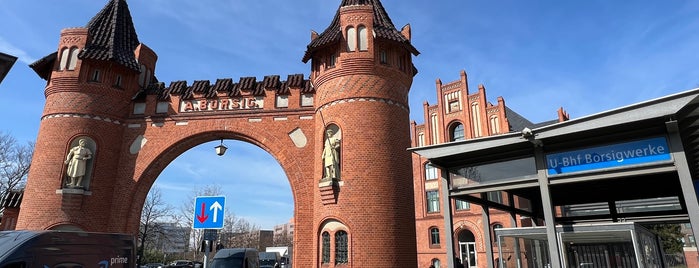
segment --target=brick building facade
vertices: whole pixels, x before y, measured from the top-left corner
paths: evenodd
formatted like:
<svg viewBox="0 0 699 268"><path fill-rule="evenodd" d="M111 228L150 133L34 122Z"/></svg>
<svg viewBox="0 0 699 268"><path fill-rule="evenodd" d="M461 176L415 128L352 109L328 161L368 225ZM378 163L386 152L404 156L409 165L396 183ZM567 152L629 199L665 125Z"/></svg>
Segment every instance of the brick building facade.
<svg viewBox="0 0 699 268"><path fill-rule="evenodd" d="M443 83L439 78L436 82L437 103L433 106L425 102L423 106L424 124L417 124L414 120L411 125L412 146L416 147L433 145L507 133L568 120L568 115L562 108L558 110L558 119L534 124L508 108L503 97L498 97L495 105L487 100L485 86L479 85L476 92L469 92L467 73L461 70L459 80ZM444 211L441 203L442 187L439 178L441 171L417 154L412 154L413 168L417 244L418 248L418 267L428 267L432 265L439 267L446 267L446 252L444 232ZM464 201L451 199L453 210L452 210L455 255L460 257L466 267L487 267L485 247L492 245L483 239L484 232L491 232L495 228L531 225L529 219L513 218L507 213L494 209L490 209L490 230L484 230L483 225L482 208ZM493 201L505 204L507 196L497 192L488 192L488 198ZM493 251L497 253L497 246L493 246ZM510 250L506 246L504 250Z"/></svg>

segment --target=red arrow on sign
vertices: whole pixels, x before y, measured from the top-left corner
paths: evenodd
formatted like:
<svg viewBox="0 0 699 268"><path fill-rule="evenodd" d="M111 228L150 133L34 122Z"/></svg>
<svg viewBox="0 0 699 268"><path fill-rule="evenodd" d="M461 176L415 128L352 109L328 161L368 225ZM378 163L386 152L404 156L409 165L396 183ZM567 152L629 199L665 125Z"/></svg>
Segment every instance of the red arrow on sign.
<svg viewBox="0 0 699 268"><path fill-rule="evenodd" d="M197 220L201 223L203 223L208 219L208 215L205 214L206 205L203 201L202 203L201 210L201 214L196 216Z"/></svg>

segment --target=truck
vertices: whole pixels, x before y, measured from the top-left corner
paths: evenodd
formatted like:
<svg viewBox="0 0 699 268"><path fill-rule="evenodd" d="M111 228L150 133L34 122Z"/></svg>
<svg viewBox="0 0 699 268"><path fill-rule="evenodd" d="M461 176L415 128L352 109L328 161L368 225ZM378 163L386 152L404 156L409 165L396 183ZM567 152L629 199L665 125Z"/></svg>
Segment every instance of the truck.
<svg viewBox="0 0 699 268"><path fill-rule="evenodd" d="M290 268L292 267L292 263L291 258L293 254L293 250L292 252L293 247L289 246L282 246L278 247L266 247L265 251L268 252L278 252L280 255L280 268Z"/></svg>
<svg viewBox="0 0 699 268"><path fill-rule="evenodd" d="M260 268L280 268L281 262L281 256L279 252L259 252L259 256Z"/></svg>
<svg viewBox="0 0 699 268"><path fill-rule="evenodd" d="M82 232L78 231L68 231L44 230L38 231L20 230L0 231L0 268L13 267L73 267L136 268L136 253L134 236L129 234Z"/></svg>

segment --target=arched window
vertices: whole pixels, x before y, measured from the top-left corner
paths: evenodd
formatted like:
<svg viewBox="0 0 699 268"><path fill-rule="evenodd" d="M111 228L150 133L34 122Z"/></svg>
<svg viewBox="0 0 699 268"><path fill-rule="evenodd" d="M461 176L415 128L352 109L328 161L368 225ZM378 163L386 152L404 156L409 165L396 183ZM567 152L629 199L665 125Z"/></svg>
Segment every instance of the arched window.
<svg viewBox="0 0 699 268"><path fill-rule="evenodd" d="M433 246L438 246L440 243L440 237L439 230L437 227L433 227L431 228L430 229L430 244Z"/></svg>
<svg viewBox="0 0 699 268"><path fill-rule="evenodd" d="M440 126L439 128L438 123L438 118L436 113L434 113L430 115L431 132L432 138L431 144L439 144L438 139Z"/></svg>
<svg viewBox="0 0 699 268"><path fill-rule="evenodd" d="M335 263L337 264L348 263L348 240L347 233L344 231L338 231L335 235Z"/></svg>
<svg viewBox="0 0 699 268"><path fill-rule="evenodd" d="M493 134L496 134L500 132L500 127L499 123L498 116L494 115L490 117L490 128Z"/></svg>
<svg viewBox="0 0 699 268"><path fill-rule="evenodd" d="M65 70L66 68L69 57L70 49L66 48L63 48L61 52L60 64L59 65L59 70Z"/></svg>
<svg viewBox="0 0 699 268"><path fill-rule="evenodd" d="M360 26L358 27L359 39L359 49L360 51L364 51L368 50L368 32L366 27L364 26Z"/></svg>
<svg viewBox="0 0 699 268"><path fill-rule="evenodd" d="M75 69L77 65L78 56L78 52L79 52L77 47L74 47L70 49L70 58L68 62L67 69L70 70L75 70Z"/></svg>
<svg viewBox="0 0 699 268"><path fill-rule="evenodd" d="M464 140L464 128L463 124L459 123L455 123L451 132L451 141L457 141Z"/></svg>
<svg viewBox="0 0 699 268"><path fill-rule="evenodd" d="M434 267L435 268L441 268L441 263L439 259L432 259L431 263Z"/></svg>
<svg viewBox="0 0 699 268"><path fill-rule="evenodd" d="M322 258L321 262L324 263L330 263L330 235L327 231L322 233Z"/></svg>
<svg viewBox="0 0 699 268"><path fill-rule="evenodd" d="M348 51L352 52L356 50L357 46L357 40L356 29L353 27L349 27L347 30L347 47Z"/></svg>
<svg viewBox="0 0 699 268"><path fill-rule="evenodd" d="M479 103L475 102L471 104L471 116L473 124L474 137L479 137L482 135L481 131L480 120L481 122L480 115Z"/></svg>

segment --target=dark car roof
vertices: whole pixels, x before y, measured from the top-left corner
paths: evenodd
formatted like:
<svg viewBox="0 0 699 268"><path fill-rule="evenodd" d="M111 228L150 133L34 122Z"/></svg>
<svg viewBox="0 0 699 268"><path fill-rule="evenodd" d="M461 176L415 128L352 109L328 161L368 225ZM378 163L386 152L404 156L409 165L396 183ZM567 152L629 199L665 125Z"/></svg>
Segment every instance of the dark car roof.
<svg viewBox="0 0 699 268"><path fill-rule="evenodd" d="M126 234L97 233L68 231L46 230L13 230L11 231L0 231L0 261L15 252L21 252L26 253L27 249L42 245L54 245L58 246L67 245L105 245L128 246L133 246L133 237Z"/></svg>
<svg viewBox="0 0 699 268"><path fill-rule="evenodd" d="M258 250L251 248L225 248L227 249L222 249L217 252L214 257L215 258L241 257L239 258L241 258L245 256L246 252L255 252Z"/></svg>
<svg viewBox="0 0 699 268"><path fill-rule="evenodd" d="M3 255L9 254L16 248L22 245L26 241L40 234L40 232L32 231L27 231L23 230L21 231L0 231L0 260L5 256Z"/></svg>

